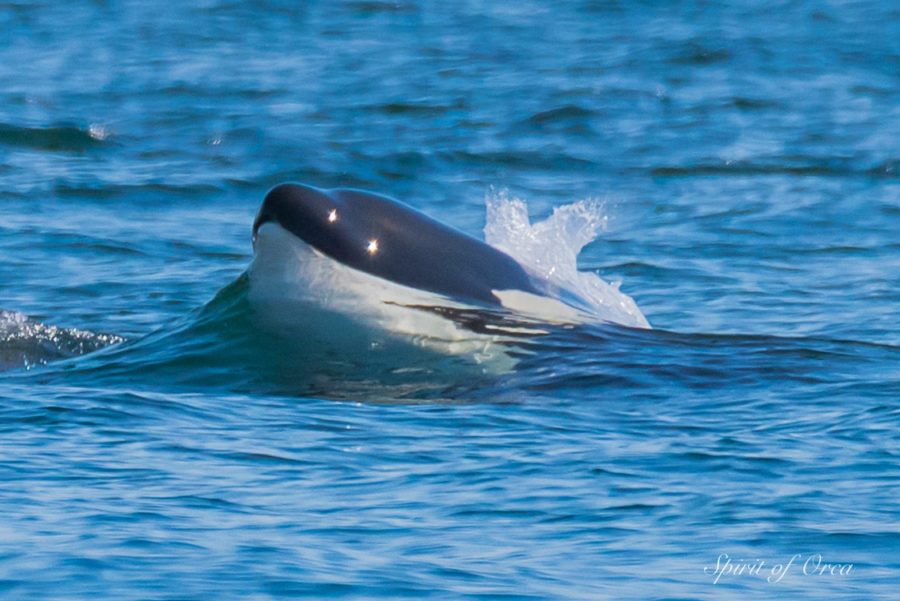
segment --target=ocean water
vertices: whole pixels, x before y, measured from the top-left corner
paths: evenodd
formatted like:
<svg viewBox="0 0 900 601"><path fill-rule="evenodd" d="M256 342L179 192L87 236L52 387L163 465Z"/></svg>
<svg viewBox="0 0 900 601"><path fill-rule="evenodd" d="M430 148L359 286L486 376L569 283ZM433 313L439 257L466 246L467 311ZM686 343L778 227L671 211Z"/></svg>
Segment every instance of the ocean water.
<svg viewBox="0 0 900 601"><path fill-rule="evenodd" d="M900 581L900 10L891 2L356 2L113 2L16 2L0 4L0 593L2 599L896 599ZM470 234L483 235L487 204L504 197L523 200L534 222L582 200L598 210L600 236L581 251L577 265L632 296L653 329L603 325L551 329L510 349L519 361L511 370L478 372L461 360L367 344L267 334L246 298L252 218L267 190L282 181L364 188L393 196Z"/></svg>

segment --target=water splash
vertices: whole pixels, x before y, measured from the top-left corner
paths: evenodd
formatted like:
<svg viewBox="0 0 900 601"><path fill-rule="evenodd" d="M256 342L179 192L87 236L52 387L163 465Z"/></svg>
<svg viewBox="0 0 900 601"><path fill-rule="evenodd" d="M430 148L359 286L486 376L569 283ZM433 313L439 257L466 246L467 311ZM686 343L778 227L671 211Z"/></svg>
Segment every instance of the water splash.
<svg viewBox="0 0 900 601"><path fill-rule="evenodd" d="M650 328L649 323L631 297L620 291L618 284L607 283L595 273L577 270L577 257L581 250L607 228L608 219L602 202L590 199L555 208L551 216L540 222L531 224L527 204L521 199L510 197L506 191L490 190L485 198L486 210L485 241L489 244L507 253L540 277L576 294L588 304L581 308L598 321L615 323L631 327Z"/></svg>
<svg viewBox="0 0 900 601"><path fill-rule="evenodd" d="M94 333L89 331L47 325L29 318L22 313L0 310L0 371L46 364L51 361L73 357L85 354L124 340L120 336Z"/></svg>

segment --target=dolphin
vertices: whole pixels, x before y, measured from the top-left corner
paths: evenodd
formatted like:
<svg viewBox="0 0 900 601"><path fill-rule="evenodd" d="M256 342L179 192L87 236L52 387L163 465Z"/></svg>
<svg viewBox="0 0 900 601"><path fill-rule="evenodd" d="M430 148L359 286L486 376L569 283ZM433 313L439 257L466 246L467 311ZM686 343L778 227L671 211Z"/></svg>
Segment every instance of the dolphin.
<svg viewBox="0 0 900 601"><path fill-rule="evenodd" d="M253 240L257 240L261 227L271 223L276 224L323 255L344 265L387 281L454 299L473 301L491 305L502 305L499 292L513 290L536 295L547 295L550 287L530 275L524 267L507 254L461 231L437 221L405 204L386 196L354 189L325 190L298 184L281 184L267 194L253 224Z"/></svg>
<svg viewBox="0 0 900 601"><path fill-rule="evenodd" d="M587 303L576 294L535 275L508 254L392 198L367 191L346 188L324 189L293 183L277 185L266 196L253 223L254 260L248 270L250 302L280 330L302 321L301 335L309 336L310 329L318 328L322 336L354 329L347 322L374 324L383 330L433 340L471 340L474 334L492 336L526 336L540 332L536 324L583 322ZM319 315L324 309L330 317Z"/></svg>

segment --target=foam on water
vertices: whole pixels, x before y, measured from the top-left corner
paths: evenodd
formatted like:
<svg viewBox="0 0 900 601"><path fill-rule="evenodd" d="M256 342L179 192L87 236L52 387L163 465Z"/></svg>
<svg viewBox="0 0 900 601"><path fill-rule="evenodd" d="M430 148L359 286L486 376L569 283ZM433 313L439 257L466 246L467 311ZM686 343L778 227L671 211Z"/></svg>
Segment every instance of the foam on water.
<svg viewBox="0 0 900 601"><path fill-rule="evenodd" d="M507 192L491 190L485 197L486 209L485 241L489 244L507 253L540 277L565 290L570 290L587 303L579 308L602 322L611 322L631 327L650 328L649 323L632 298L619 290L619 285L608 283L593 272L578 271L577 256L586 245L596 239L606 227L608 219L601 202L586 200L555 208L551 216L542 221L532 224L529 217L527 204L523 200L510 197Z"/></svg>
<svg viewBox="0 0 900 601"><path fill-rule="evenodd" d="M125 340L117 335L102 334L70 328L63 328L42 323L29 318L23 313L0 310L0 370L12 369L24 367L28 368L55 360L79 356Z"/></svg>

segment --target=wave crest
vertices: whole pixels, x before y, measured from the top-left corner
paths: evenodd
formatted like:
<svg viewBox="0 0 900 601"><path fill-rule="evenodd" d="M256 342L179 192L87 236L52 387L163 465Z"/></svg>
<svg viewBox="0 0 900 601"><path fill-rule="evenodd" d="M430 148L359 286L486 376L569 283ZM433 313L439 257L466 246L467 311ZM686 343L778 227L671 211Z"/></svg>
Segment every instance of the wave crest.
<svg viewBox="0 0 900 601"><path fill-rule="evenodd" d="M122 341L123 337L107 334L100 334L88 331L47 325L29 318L22 313L0 310L0 371L46 364L51 361L79 356Z"/></svg>

